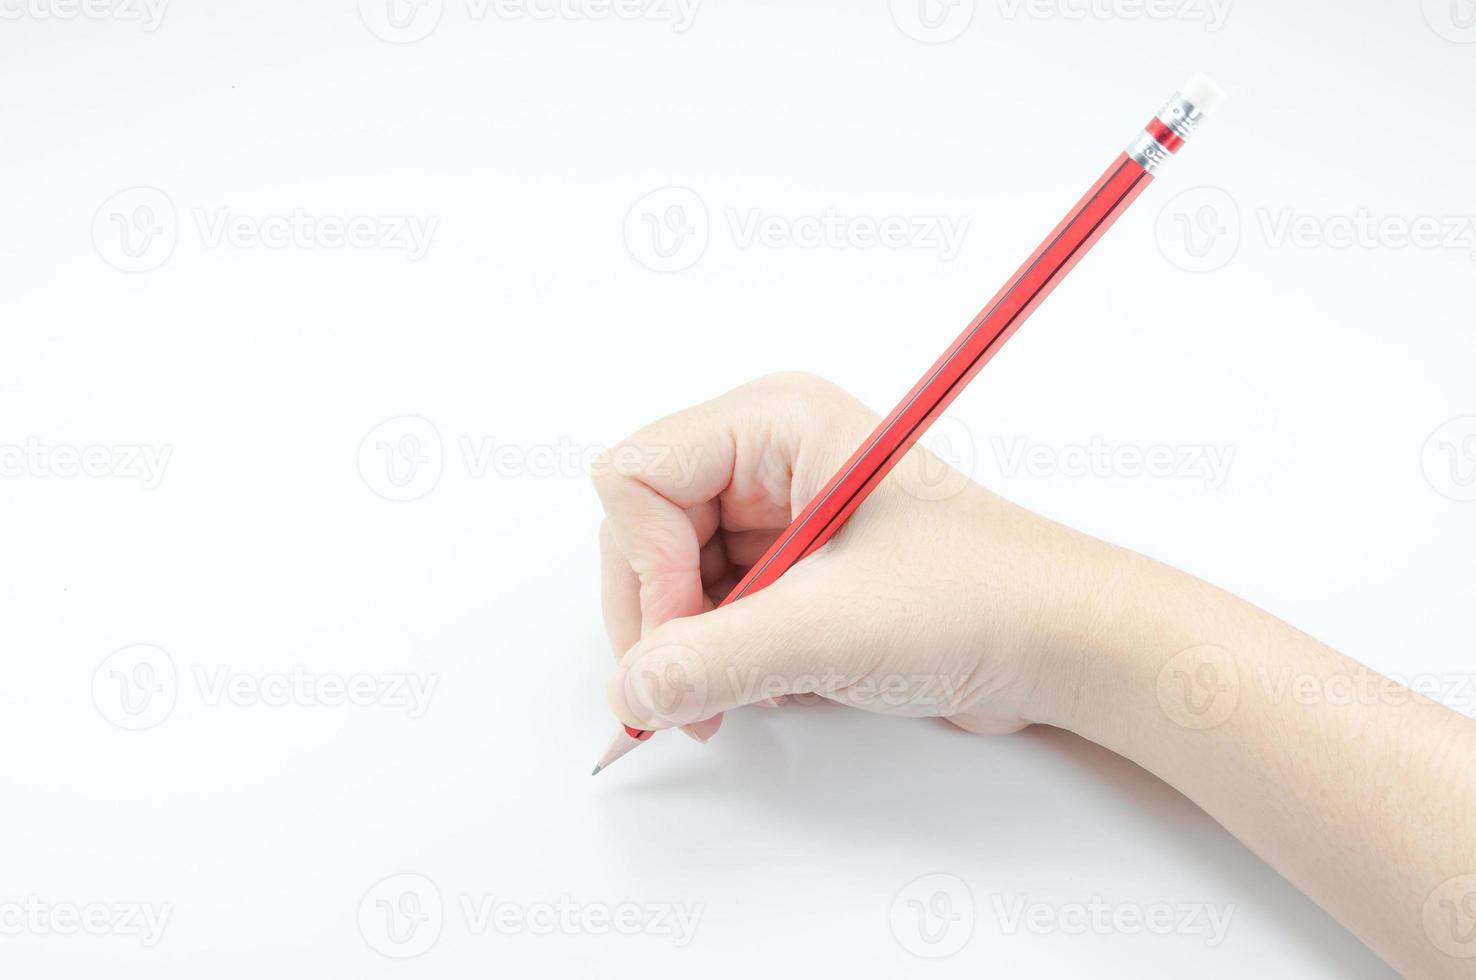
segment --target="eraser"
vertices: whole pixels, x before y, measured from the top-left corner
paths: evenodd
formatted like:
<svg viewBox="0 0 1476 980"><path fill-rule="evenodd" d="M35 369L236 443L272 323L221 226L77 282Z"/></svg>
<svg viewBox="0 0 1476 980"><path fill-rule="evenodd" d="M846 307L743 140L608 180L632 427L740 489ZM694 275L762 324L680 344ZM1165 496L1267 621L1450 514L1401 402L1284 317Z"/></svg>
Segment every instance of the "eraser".
<svg viewBox="0 0 1476 980"><path fill-rule="evenodd" d="M1211 112L1225 97L1224 90L1203 73L1195 73L1179 88L1179 94L1202 112Z"/></svg>

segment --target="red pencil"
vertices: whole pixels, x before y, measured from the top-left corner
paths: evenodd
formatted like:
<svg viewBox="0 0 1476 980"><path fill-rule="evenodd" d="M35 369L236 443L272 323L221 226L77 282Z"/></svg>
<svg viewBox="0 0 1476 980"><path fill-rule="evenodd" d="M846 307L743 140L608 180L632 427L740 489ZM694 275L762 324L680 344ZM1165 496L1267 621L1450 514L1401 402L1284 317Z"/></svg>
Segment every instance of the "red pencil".
<svg viewBox="0 0 1476 980"><path fill-rule="evenodd" d="M822 546L841 526L985 364L1146 187L1155 172L1192 135L1207 110L1223 96L1218 87L1203 75L1194 75L1107 170L931 368L754 565L720 605L726 605L771 584L803 558ZM652 733L624 726L594 769L595 774L650 737Z"/></svg>

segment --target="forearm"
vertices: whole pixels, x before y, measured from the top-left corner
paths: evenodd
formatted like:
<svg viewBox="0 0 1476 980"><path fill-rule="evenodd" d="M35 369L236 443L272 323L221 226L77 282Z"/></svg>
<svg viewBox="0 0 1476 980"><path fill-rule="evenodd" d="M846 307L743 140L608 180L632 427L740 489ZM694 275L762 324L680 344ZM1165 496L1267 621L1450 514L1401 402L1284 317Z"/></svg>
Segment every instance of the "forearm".
<svg viewBox="0 0 1476 980"><path fill-rule="evenodd" d="M1086 616L1076 618L1080 657L1064 659L1070 696L1042 700L1055 716L1038 719L1066 727L1140 764L1184 793L1403 973L1424 976L1476 976L1476 959L1449 956L1460 944L1461 901L1476 881L1449 883L1452 878L1476 874L1476 723L1396 684L1227 593L1159 564L1112 548L1111 570Z"/></svg>

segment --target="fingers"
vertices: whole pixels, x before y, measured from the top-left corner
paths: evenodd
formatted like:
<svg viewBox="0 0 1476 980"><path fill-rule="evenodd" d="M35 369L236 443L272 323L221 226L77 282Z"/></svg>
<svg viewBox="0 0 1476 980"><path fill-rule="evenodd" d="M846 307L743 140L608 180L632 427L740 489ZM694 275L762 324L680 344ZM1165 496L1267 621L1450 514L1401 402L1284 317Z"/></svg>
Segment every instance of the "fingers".
<svg viewBox="0 0 1476 980"><path fill-rule="evenodd" d="M833 467L834 441L849 442L850 429L863 430L870 420L864 407L832 386L806 375L779 375L745 385L714 400L652 423L611 449L598 463L593 480L607 515L611 540L635 573L639 583L636 598L644 631L675 618L694 615L702 609L701 549L720 529L729 533L730 562L742 565L761 554L775 531L788 525L796 505L804 502Z"/></svg>
<svg viewBox="0 0 1476 980"><path fill-rule="evenodd" d="M599 541L601 564L601 583L602 613L608 637L617 659L640 638L641 617L639 602L640 582L629 563L616 545L607 520L600 524Z"/></svg>
<svg viewBox="0 0 1476 980"><path fill-rule="evenodd" d="M791 694L811 692L845 673L836 671L823 649L845 649L845 640L819 622L824 603L811 585L813 569L795 570L782 582L730 605L695 617L677 619L649 632L626 654L607 687L608 705L624 725L651 730L703 722L731 708ZM816 665L828 663L823 671Z"/></svg>
<svg viewBox="0 0 1476 980"><path fill-rule="evenodd" d="M600 540L602 579L602 606L608 636L617 659L639 639L641 634L641 617L639 601L640 581L627 560L615 544L607 521L600 524ZM690 737L705 744L722 725L721 715L681 727ZM721 549L720 536L703 548L703 561L708 561L709 551L714 545Z"/></svg>
<svg viewBox="0 0 1476 980"><path fill-rule="evenodd" d="M647 426L609 451L596 469L594 482L607 516L601 531L603 609L609 638L617 654L629 649L644 633L672 619L696 615L704 610L704 561L711 581L722 576L721 565L732 561L719 537L719 526L781 528L790 521L789 461L799 448L793 425L763 420L773 415L772 399L764 400L747 387ZM744 541L743 554L753 552L753 544Z"/></svg>
<svg viewBox="0 0 1476 980"><path fill-rule="evenodd" d="M607 515L605 534L636 577L634 593L617 573L605 579L606 585L616 587L616 596L607 596L607 602L633 600L637 622L648 630L673 618L697 614L702 607L700 550L703 540L688 508L695 509L705 525L716 527L715 506L710 515L701 508L715 500L726 485L732 457L731 439L722 431L698 433L689 422L674 424L668 419L637 434L607 454L595 476L595 485ZM625 626L629 613L617 612L613 618ZM628 627L619 638L627 638Z"/></svg>
<svg viewBox="0 0 1476 980"><path fill-rule="evenodd" d="M772 545L782 531L771 529L755 529L751 530L730 532L725 536L724 544L728 560L734 565L745 567L753 565Z"/></svg>
<svg viewBox="0 0 1476 980"><path fill-rule="evenodd" d="M788 374L759 380L715 400L649 425L609 451L597 466L594 481L608 518L601 532L603 603L607 630L616 653L628 650L670 622L693 618L720 600L737 580L733 567L749 565L763 553L790 519L793 509L833 467L827 440L847 437L839 429L868 425L865 408L818 379ZM704 742L721 722L717 707L685 720L688 733ZM797 476L803 467L808 483Z"/></svg>

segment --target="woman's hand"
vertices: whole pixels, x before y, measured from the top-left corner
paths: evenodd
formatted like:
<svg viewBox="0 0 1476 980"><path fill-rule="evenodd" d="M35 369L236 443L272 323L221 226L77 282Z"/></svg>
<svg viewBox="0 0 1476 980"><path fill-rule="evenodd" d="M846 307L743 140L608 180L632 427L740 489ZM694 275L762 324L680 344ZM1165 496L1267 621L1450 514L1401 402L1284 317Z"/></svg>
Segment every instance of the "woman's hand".
<svg viewBox="0 0 1476 980"><path fill-rule="evenodd" d="M614 450L596 481L608 515L603 531L605 616L621 665L608 690L610 706L625 724L650 729L681 725L703 741L717 729L721 710L779 695L809 693L892 715L942 715L971 732L1010 732L1036 720L1067 728L1138 763L1193 800L1407 976L1476 977L1476 724L1341 655L1254 607L1181 572L1060 527L996 498L924 452L912 451L831 542L771 586L722 609L712 609L877 423L875 415L828 383L785 374L751 384L644 429Z"/></svg>
<svg viewBox="0 0 1476 980"><path fill-rule="evenodd" d="M718 729L724 709L789 695L814 694L852 706L896 715L945 717L971 732L1006 733L1038 720L1061 724L1075 699L1079 636L1108 577L1107 547L993 497L927 452L914 448L831 541L774 584L719 610L717 605L877 424L878 416L839 388L807 375L782 374L755 381L714 400L656 422L611 449L597 468L595 483L608 517L602 527L604 619L620 666L608 687L609 705L624 724L650 730L679 725L703 742Z"/></svg>

